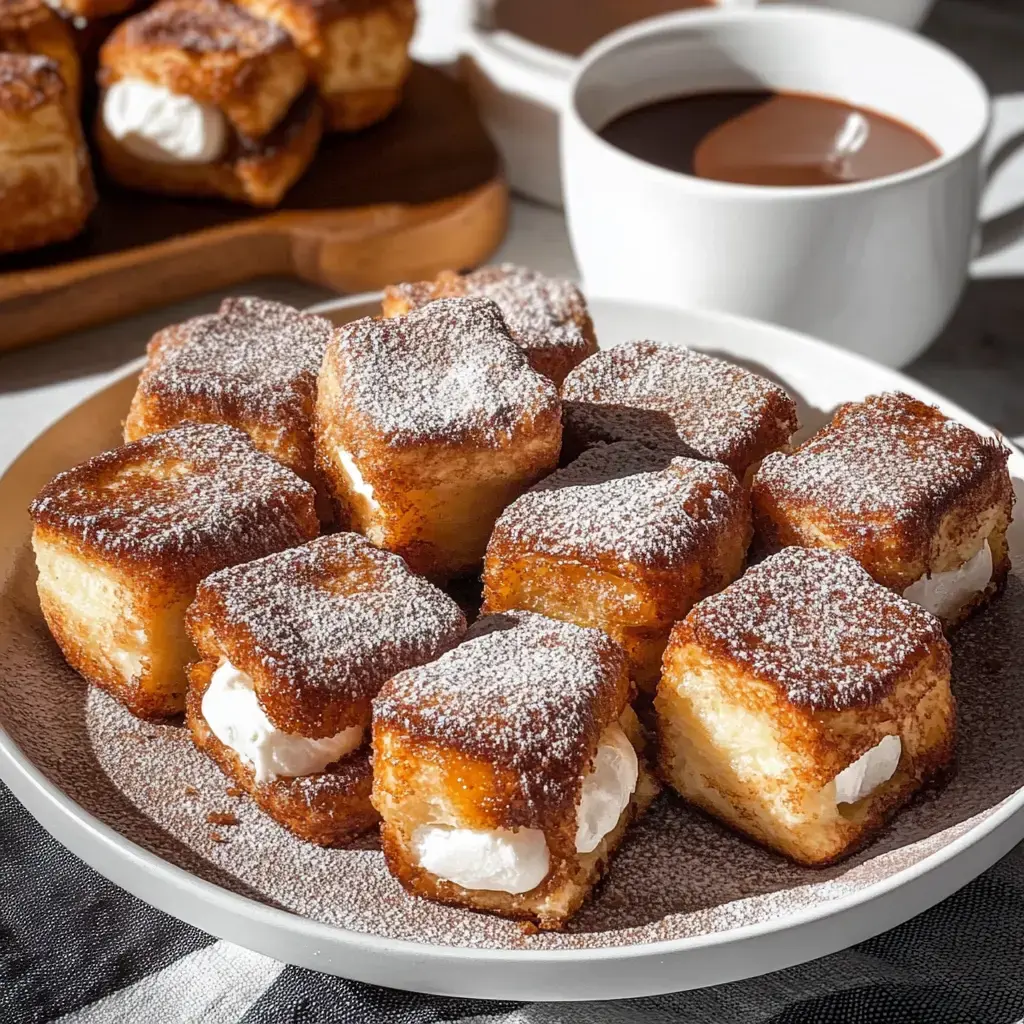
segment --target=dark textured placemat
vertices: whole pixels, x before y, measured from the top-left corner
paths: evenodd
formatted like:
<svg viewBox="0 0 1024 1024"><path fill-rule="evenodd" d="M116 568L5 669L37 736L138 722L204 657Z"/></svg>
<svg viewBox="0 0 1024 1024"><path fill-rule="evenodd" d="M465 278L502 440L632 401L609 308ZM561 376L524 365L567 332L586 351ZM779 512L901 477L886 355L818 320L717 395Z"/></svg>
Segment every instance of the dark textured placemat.
<svg viewBox="0 0 1024 1024"><path fill-rule="evenodd" d="M904 925L849 950L794 968L741 983L647 999L585 1004L495 1003L415 995L348 981L280 964L209 936L155 910L92 871L44 832L0 783L0 1020L5 1024L41 1024L64 1017L74 1024L380 1024L445 1024L456 1021L501 1024L661 1024L690 1021L711 1024L1016 1024L1024 1018L1024 844L956 895Z"/></svg>

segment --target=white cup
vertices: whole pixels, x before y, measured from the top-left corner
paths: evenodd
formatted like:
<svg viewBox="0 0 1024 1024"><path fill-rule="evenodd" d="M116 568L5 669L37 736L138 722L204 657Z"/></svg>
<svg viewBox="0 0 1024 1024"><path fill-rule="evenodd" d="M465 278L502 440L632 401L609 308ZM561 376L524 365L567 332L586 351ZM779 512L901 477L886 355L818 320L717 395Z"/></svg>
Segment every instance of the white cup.
<svg viewBox="0 0 1024 1024"><path fill-rule="evenodd" d="M989 101L983 84L962 61L929 41L876 21L831 11L781 7L747 11L726 10L690 11L645 21L607 37L584 54L572 82L561 128L561 160L570 237L586 288L593 295L729 311L788 326L897 367L906 364L933 340L952 312L964 284L977 221L983 142L989 122ZM887 114L924 133L938 145L942 156L914 170L869 181L825 187L769 187L711 181L657 167L613 147L596 134L616 116L647 103L684 94L754 88L821 94Z"/></svg>

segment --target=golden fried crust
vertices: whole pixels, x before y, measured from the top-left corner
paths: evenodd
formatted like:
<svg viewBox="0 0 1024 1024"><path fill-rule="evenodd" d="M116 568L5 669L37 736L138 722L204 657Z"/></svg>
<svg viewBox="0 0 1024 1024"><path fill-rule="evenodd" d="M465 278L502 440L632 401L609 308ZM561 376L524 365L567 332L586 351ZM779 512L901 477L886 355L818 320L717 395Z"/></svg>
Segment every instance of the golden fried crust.
<svg viewBox="0 0 1024 1024"><path fill-rule="evenodd" d="M837 711L874 706L891 694L900 681L930 659L948 672L951 655L939 621L924 609L875 583L859 564L847 556L829 551L791 547L765 560L721 592L705 599L673 628L668 649L696 645L716 661L753 676L777 690L787 704L819 711Z"/></svg>
<svg viewBox="0 0 1024 1024"><path fill-rule="evenodd" d="M381 845L390 872L410 894L448 905L473 908L508 918L532 921L544 930L560 930L580 908L606 870L628 827L647 810L660 789L641 756L637 787L618 823L589 855L575 852L575 818L545 832L550 858L550 872L540 885L522 894L466 889L419 867L412 849L412 836L418 821L406 819L403 797L416 799L409 789L418 785L415 758L431 755L420 746L405 748L400 741L385 746L385 755L376 754L374 797L385 810L381 831ZM448 761L444 770L451 786L445 793L450 797L475 776L469 763L457 759ZM639 744L639 726L631 712L633 725L625 730ZM383 776L389 789L387 796L376 780ZM456 764L469 771L468 776L457 775ZM475 817L470 809L467 823Z"/></svg>
<svg viewBox="0 0 1024 1024"><path fill-rule="evenodd" d="M557 464L561 435L560 405L553 384L534 372L512 340L495 303L469 298L436 302L403 318L357 321L338 330L327 351L319 378L315 422L316 463L335 500L338 521L369 537L375 544L402 555L416 572L444 578L476 567L482 559L492 525L504 508ZM355 487L345 464L350 459L373 492L371 501Z"/></svg>
<svg viewBox="0 0 1024 1024"><path fill-rule="evenodd" d="M673 450L679 454L722 462L743 481L751 468L770 453L786 446L798 425L796 403L780 386L739 366L687 348L648 341L634 341L603 350L585 360L568 375L562 385L565 452L570 458L596 443L629 440Z"/></svg>
<svg viewBox="0 0 1024 1024"><path fill-rule="evenodd" d="M0 52L41 55L49 58L57 64L73 105L77 108L81 95L81 72L80 61L71 30L61 17L42 0L6 0L0 7Z"/></svg>
<svg viewBox="0 0 1024 1024"><path fill-rule="evenodd" d="M251 678L261 706L275 727L311 738L330 737L348 726L369 726L371 701L384 681L396 673L434 659L457 643L466 630L465 617L453 600L421 577L414 576L399 557L378 550L357 534L333 534L288 551L216 573L204 580L186 617L190 634L201 654L215 665L222 657Z"/></svg>
<svg viewBox="0 0 1024 1024"><path fill-rule="evenodd" d="M1005 538L1015 500L1007 467L1008 451L998 440L982 437L942 415L937 409L901 393L889 393L840 407L831 423L788 455L779 453L764 460L755 477L752 492L756 530L762 544L771 551L789 545L833 548L854 556L877 581L901 593L923 575L958 568L989 540L995 567L989 593L998 592L1009 566Z"/></svg>
<svg viewBox="0 0 1024 1024"><path fill-rule="evenodd" d="M110 177L127 188L172 195L217 196L258 207L271 208L279 204L293 184L304 174L316 153L323 129L323 113L318 104L301 96L290 114L260 146L250 149L235 147L225 158L213 164L158 163L139 158L129 152L108 132L101 116L96 119L95 137L105 168Z"/></svg>
<svg viewBox="0 0 1024 1024"><path fill-rule="evenodd" d="M253 17L225 0L160 0L153 7L124 21L111 35L101 50L101 83L107 86L123 78L139 78L219 108L240 134L256 140L268 134L283 117L306 86L307 76L301 56L283 29Z"/></svg>
<svg viewBox="0 0 1024 1024"><path fill-rule="evenodd" d="M217 313L196 317L156 332L147 349L147 359L123 429L126 442L163 430L184 421L224 423L246 431L255 445L315 485L312 420L317 374L332 328L325 318L304 314L284 304L248 297L224 299Z"/></svg>
<svg viewBox="0 0 1024 1024"><path fill-rule="evenodd" d="M116 565L148 579L161 579L193 591L201 579L217 569L246 561L311 540L319 531L313 488L269 457L255 450L244 433L222 425L186 424L110 450L56 476L29 506L34 523L66 539L85 557Z"/></svg>
<svg viewBox="0 0 1024 1024"><path fill-rule="evenodd" d="M441 298L467 296L491 299L498 304L515 342L523 349L533 369L560 385L571 370L598 350L593 326L583 295L573 283L565 279L551 278L531 269L509 264L481 268L465 275L444 270L433 280L388 286L381 302L384 317L404 316L414 309Z"/></svg>
<svg viewBox="0 0 1024 1024"><path fill-rule="evenodd" d="M257 783L253 769L213 734L202 715L201 703L215 667L213 663L206 661L189 666L189 689L186 705L186 722L196 747L208 755L226 776L247 792L264 812L303 840L325 847L342 847L376 825L380 818L370 802L372 783L371 750L367 746L335 762L316 775L296 778L280 777L272 781Z"/></svg>
<svg viewBox="0 0 1024 1024"><path fill-rule="evenodd" d="M60 0L54 4L65 17L84 19L91 22L100 19L111 18L126 13L147 0Z"/></svg>
<svg viewBox="0 0 1024 1024"><path fill-rule="evenodd" d="M0 252L29 249L70 238L82 231L96 200L88 154L82 134L75 101L66 88L56 63L43 56L0 53Z"/></svg>
<svg viewBox="0 0 1024 1024"><path fill-rule="evenodd" d="M157 719L182 712L186 687L184 664L196 655L180 623L189 597L170 585L150 585L133 574L91 558L61 534L37 525L32 534L39 575L37 586L42 613L52 635L68 663L89 682L109 692L135 716L144 719Z"/></svg>
<svg viewBox="0 0 1024 1024"><path fill-rule="evenodd" d="M506 509L494 528L485 560L485 611L495 612L517 607L605 630L629 652L633 679L642 687L654 689L670 627L704 597L723 588L740 574L752 533L748 495L732 473L723 465L673 457L629 441L590 449L568 467L555 472Z"/></svg>
<svg viewBox="0 0 1024 1024"><path fill-rule="evenodd" d="M682 633L675 634L665 656L664 673L655 701L660 773L682 796L739 831L804 865L823 865L845 857L873 838L899 808L924 787L942 780L953 764L956 738L956 703L950 691L948 652L939 647L910 669L877 704L838 711L819 711L790 702L775 687L749 674L742 666L724 661ZM832 779L887 735L899 735L902 755L895 775L856 804L836 806ZM770 774L758 769L764 759L771 765Z"/></svg>
<svg viewBox="0 0 1024 1024"><path fill-rule="evenodd" d="M520 611L480 618L470 629L464 642L432 663L397 674L383 686L372 707L375 746L387 735L436 749L478 775L491 778L486 790L467 787L467 794L490 827L559 828L578 801L583 772L597 748L602 731L619 718L631 694L626 654L603 633Z"/></svg>
<svg viewBox="0 0 1024 1024"><path fill-rule="evenodd" d="M415 23L415 7L412 0L242 0L240 5L254 15L276 23L289 33L302 53L327 109L328 127L333 130L357 131L383 118L394 108L401 96L401 88L410 68L408 49Z"/></svg>

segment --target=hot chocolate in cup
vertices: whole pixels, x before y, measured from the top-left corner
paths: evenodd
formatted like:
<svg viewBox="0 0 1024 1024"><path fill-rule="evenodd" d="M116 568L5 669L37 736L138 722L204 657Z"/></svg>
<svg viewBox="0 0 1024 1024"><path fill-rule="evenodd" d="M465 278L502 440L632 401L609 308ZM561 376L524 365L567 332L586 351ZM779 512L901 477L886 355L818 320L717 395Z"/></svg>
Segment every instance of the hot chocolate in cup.
<svg viewBox="0 0 1024 1024"><path fill-rule="evenodd" d="M692 307L720 309L785 325L896 366L904 365L929 344L947 321L964 286L977 218L982 145L989 121L989 101L981 81L961 60L926 39L876 21L825 10L763 7L759 10L711 9L651 19L611 35L586 52L573 79L561 130L562 170L571 240L589 294ZM745 92L753 107L778 93L775 101L835 108L836 173L784 181L753 173L740 157L740 171L702 177L701 162L676 164L615 134L627 113L687 96ZM889 163L862 160L888 132L926 147ZM778 120L759 124L766 153L782 145L795 115L786 108ZM674 141L684 128L664 119L658 131ZM735 125L726 142L750 144ZM695 104L679 101L678 118ZM712 156L737 155L720 145Z"/></svg>

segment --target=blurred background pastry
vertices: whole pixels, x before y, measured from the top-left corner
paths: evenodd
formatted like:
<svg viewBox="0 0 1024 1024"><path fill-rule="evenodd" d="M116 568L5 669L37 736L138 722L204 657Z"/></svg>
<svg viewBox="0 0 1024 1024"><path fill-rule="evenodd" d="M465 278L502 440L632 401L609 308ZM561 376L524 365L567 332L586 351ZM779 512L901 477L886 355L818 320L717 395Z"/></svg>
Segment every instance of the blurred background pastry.
<svg viewBox="0 0 1024 1024"><path fill-rule="evenodd" d="M56 62L42 55L0 53L0 252L18 251L72 238L82 230L95 203L95 191L75 99L64 82Z"/></svg>
<svg viewBox="0 0 1024 1024"><path fill-rule="evenodd" d="M238 0L239 5L255 15L273 21L289 33L308 62L310 73L325 104L328 130L354 131L379 121L389 114L400 100L402 87L410 68L408 50L416 19L415 0Z"/></svg>
<svg viewBox="0 0 1024 1024"><path fill-rule="evenodd" d="M0 52L43 55L56 63L72 101L77 106L81 93L81 66L72 31L65 21L42 0L0 0Z"/></svg>
<svg viewBox="0 0 1024 1024"><path fill-rule="evenodd" d="M217 195L258 206L275 206L312 161L322 132L322 115L298 50L283 30L220 0L164 0L120 24L104 45L100 57L101 98L95 137L107 173L120 184L147 191L191 195Z"/></svg>

